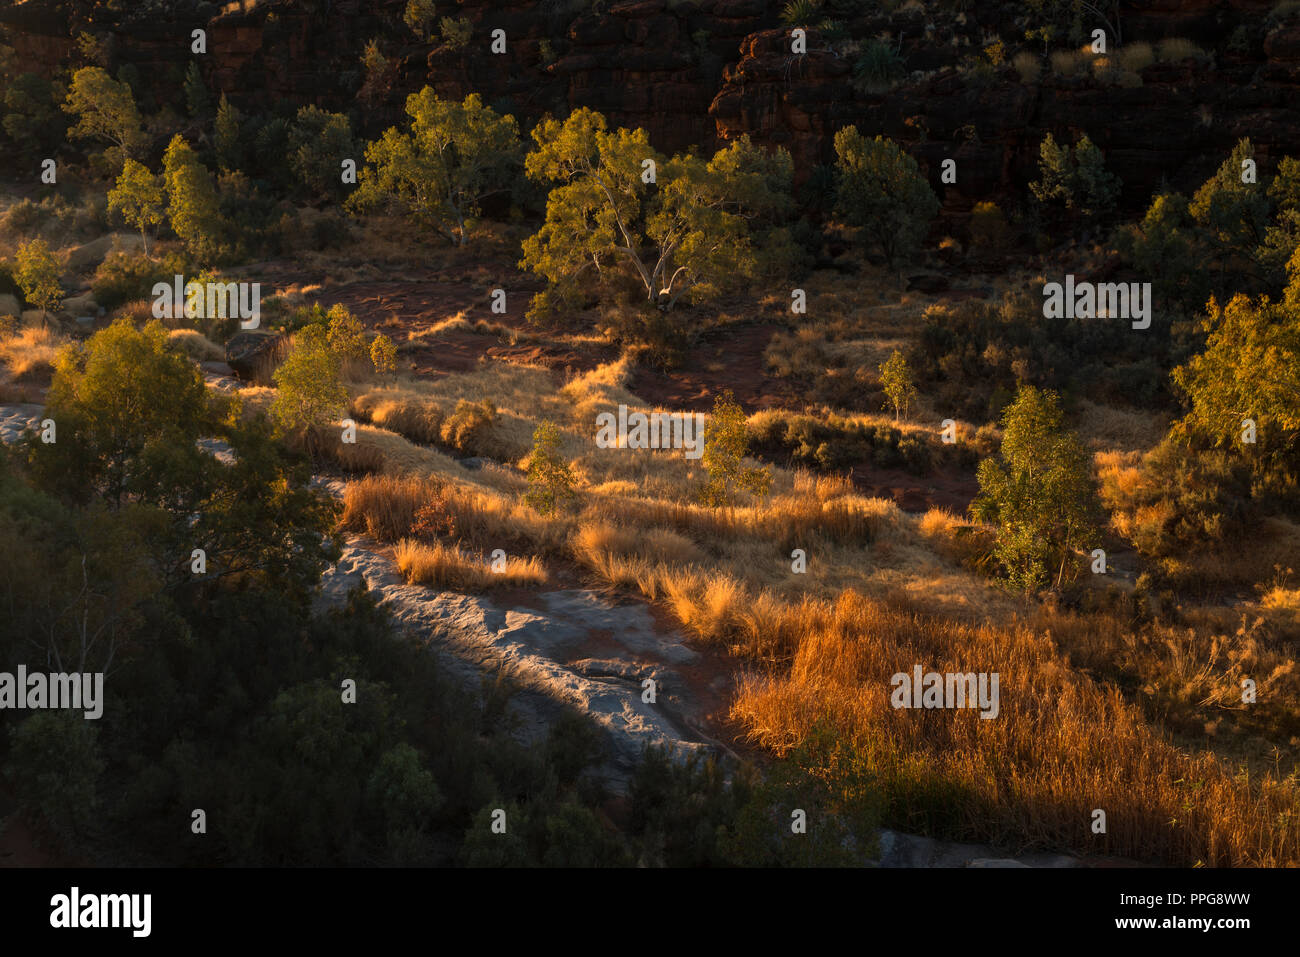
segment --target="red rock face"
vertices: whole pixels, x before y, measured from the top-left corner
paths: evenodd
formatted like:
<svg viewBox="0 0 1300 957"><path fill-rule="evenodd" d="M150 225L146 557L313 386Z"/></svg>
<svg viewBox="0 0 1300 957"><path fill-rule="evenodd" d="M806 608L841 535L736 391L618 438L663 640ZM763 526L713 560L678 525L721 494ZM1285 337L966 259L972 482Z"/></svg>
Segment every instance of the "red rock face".
<svg viewBox="0 0 1300 957"><path fill-rule="evenodd" d="M788 30L778 25L778 0L464 0L437 13L466 18L473 30L464 49L418 40L400 22L405 0L268 0L231 5L207 20L154 18L111 31L118 61L134 63L156 104L175 102L177 79L191 59L189 33L198 25L207 29L209 54L199 59L210 87L249 113L289 103L355 111L369 137L401 119L404 97L429 83L443 97L479 92L487 102L515 113L526 130L538 117L586 106L604 113L613 125L645 127L659 150L710 149L741 135L791 151L800 180L833 158L833 133L846 125L899 140L928 170L949 214L960 214L977 200L1023 198L1024 184L1035 176L1038 144L1046 131L1071 141L1084 131L1106 151L1108 166L1124 180L1124 206L1141 208L1163 180L1185 190L1200 184L1241 136L1249 136L1265 158L1300 154L1300 125L1294 112L1300 85L1300 19L1269 25L1273 0L1146 0L1138 11L1123 7L1122 32L1128 42L1184 35L1215 52L1216 65L1159 63L1145 70L1139 87L1098 86L1092 79L1051 77L1026 85L1006 66L982 81L954 68L955 61L978 52L986 31L996 25L1009 37L1026 26L1014 20L1018 6L991 2L961 19L933 11L864 16L844 24L850 36L864 40L887 31L914 77L885 93L865 93L852 83L852 54L835 55L813 30L807 55L792 55ZM23 68L49 75L69 66L75 46L69 34L82 28L53 13L53 0L30 0L0 15ZM377 37L390 65L379 81L363 87L362 52ZM509 52L498 57L487 50L492 29L505 29ZM940 163L948 157L958 160L958 185L939 182ZM1248 42L1227 45L1235 30Z"/></svg>

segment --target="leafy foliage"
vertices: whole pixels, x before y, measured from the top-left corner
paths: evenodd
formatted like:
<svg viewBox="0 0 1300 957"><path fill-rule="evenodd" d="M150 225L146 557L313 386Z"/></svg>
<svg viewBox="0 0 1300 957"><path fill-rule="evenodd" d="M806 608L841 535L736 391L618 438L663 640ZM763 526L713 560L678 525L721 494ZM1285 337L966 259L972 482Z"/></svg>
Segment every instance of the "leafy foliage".
<svg viewBox="0 0 1300 957"><path fill-rule="evenodd" d="M551 285L546 295L534 299L532 316L576 297L580 281L590 275L607 287L626 274L618 270L629 267L648 301L668 311L686 294L697 302L755 274L760 265L750 232L750 221L776 218L785 207L790 167L788 155L769 159L745 140L720 151L709 163L690 153L667 160L653 149L644 130L608 132L604 116L582 107L562 122L547 118L532 131L536 146L524 163L530 179L556 182L548 197L545 223L537 234L524 241L521 266L542 275Z"/></svg>
<svg viewBox="0 0 1300 957"><path fill-rule="evenodd" d="M540 513L547 515L553 514L576 497L575 480L569 463L560 455L560 432L552 422L544 422L538 425L534 433L534 443L527 467L528 491L525 496L526 502Z"/></svg>
<svg viewBox="0 0 1300 957"><path fill-rule="evenodd" d="M342 189L340 170L342 161L355 155L356 147L348 118L344 114L326 112L314 106L305 106L298 111L290 131L289 140L290 148L289 163L291 171L307 191L318 197L336 196Z"/></svg>
<svg viewBox="0 0 1300 957"><path fill-rule="evenodd" d="M889 262L894 263L917 253L939 208L939 202L914 160L891 140L880 136L868 140L851 126L840 130L835 137L837 181L836 211L850 225L857 228L862 236L878 243Z"/></svg>
<svg viewBox="0 0 1300 957"><path fill-rule="evenodd" d="M1028 386L1022 389L1003 415L1003 435L999 458L982 461L977 474L981 491L971 508L976 517L997 527L996 555L1012 585L1029 591L1047 585L1054 567L1058 588L1076 557L1074 551L1097 540L1100 507L1090 473L1089 457L1077 437L1064 429L1056 395Z"/></svg>
<svg viewBox="0 0 1300 957"><path fill-rule="evenodd" d="M109 142L116 151L110 162L118 165L127 157L138 155L146 145L141 118L130 88L126 83L115 80L102 67L85 67L76 71L63 108L67 112L77 116L77 123L68 131L71 137L83 139L96 139Z"/></svg>
<svg viewBox="0 0 1300 957"><path fill-rule="evenodd" d="M366 166L358 173L358 187L346 203L355 212L393 204L459 247L468 241L468 220L478 214L481 200L506 188L507 178L517 160L519 149L517 124L512 116L500 116L473 93L460 103L439 99L428 86L407 98L406 111L410 119L406 132L391 127L365 150Z"/></svg>
<svg viewBox="0 0 1300 957"><path fill-rule="evenodd" d="M329 327L312 322L296 333L292 349L287 359L274 373L277 394L271 409L272 419L286 432L303 432L314 427L321 427L336 419L347 407L349 396L340 379L342 369L339 355L331 345Z"/></svg>
<svg viewBox="0 0 1300 957"><path fill-rule="evenodd" d="M1057 205L1086 220L1103 216L1112 210L1119 195L1120 180L1105 170L1102 153L1085 134L1074 146L1059 145L1049 132L1040 145L1039 179L1030 184L1031 193L1040 203Z"/></svg>
<svg viewBox="0 0 1300 957"><path fill-rule="evenodd" d="M127 223L139 229L144 243L144 249L147 256L149 232L164 222L166 207L164 188L162 178L149 172L148 168L128 157L114 187L108 194L107 200L109 213L118 212Z"/></svg>
<svg viewBox="0 0 1300 957"><path fill-rule="evenodd" d="M890 403L894 408L895 422L901 416L906 417L908 407L918 394L910 369L902 352L895 349L888 360L880 366L880 370L882 385Z"/></svg>
<svg viewBox="0 0 1300 957"><path fill-rule="evenodd" d="M164 155L163 175L168 197L168 217L173 230L182 240L191 254L203 262L211 262L230 254L230 249L223 232L223 221L218 194L210 175L188 143L178 134L171 141Z"/></svg>
<svg viewBox="0 0 1300 957"><path fill-rule="evenodd" d="M49 311L57 308L62 301L63 293L59 278L60 269L45 240L35 239L19 246L16 255L15 279L27 302L41 309Z"/></svg>
<svg viewBox="0 0 1300 957"><path fill-rule="evenodd" d="M748 436L744 412L729 391L716 398L712 415L705 429L702 462L708 477L699 494L702 502L711 507L730 507L735 503L738 493L744 491L762 498L770 492L772 473L770 467L745 466L743 462L748 446Z"/></svg>

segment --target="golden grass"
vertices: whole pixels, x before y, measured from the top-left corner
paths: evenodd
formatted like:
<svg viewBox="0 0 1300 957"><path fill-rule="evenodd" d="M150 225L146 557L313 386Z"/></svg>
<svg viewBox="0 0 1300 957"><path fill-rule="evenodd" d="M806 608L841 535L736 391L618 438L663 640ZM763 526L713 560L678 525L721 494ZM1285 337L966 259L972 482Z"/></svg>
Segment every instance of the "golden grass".
<svg viewBox="0 0 1300 957"><path fill-rule="evenodd" d="M53 373L55 359L60 349L71 341L46 326L29 326L8 337L0 339L0 360L7 368L12 381L19 383L48 379Z"/></svg>
<svg viewBox="0 0 1300 957"><path fill-rule="evenodd" d="M492 399L522 436L543 418L560 424L562 454L573 463L583 492L575 511L547 519L519 502L524 480L506 469L466 471L449 458L381 428L386 472L348 485L343 523L398 545L399 566L410 581L468 589L544 581L539 555L571 559L607 586L634 590L674 612L686 633L741 655L760 667L741 682L731 714L754 743L781 753L826 721L861 748L888 799L891 824L953 837L1158 859L1177 864L1297 864L1296 783L1266 769L1249 781L1235 776L1234 762L1180 751L1163 735L1165 726L1183 734L1211 712L1267 730L1286 727L1297 690L1295 667L1264 630L1153 626L1139 630L1106 615L1020 617L1028 607L965 569L987 551L986 532L943 510L908 517L891 502L860 496L847 479L774 469L772 497L726 509L706 509L693 501L702 468L679 453L597 449L592 441L595 413L617 407L648 408L625 388L632 367L627 356L560 385L549 371L492 363L430 383L411 381L369 389L360 399L376 423L414 434L428 408L451 412L458 400ZM990 722L966 712L898 712L888 706L889 677L916 664L935 671L998 671L1002 682L1002 714ZM1157 428L1131 413L1084 405L1083 416L1109 506L1133 501L1140 490L1142 452L1158 439ZM456 545L412 540L414 512L438 495L454 519ZM1283 582L1262 593L1259 610L1277 628L1295 612L1294 590ZM1242 712L1232 699L1239 677L1249 674L1272 702L1256 712ZM815 277L809 294L838 307L869 295ZM494 577L479 558L497 547L518 556L518 579ZM902 307L869 307L906 334L926 304L919 299ZM1277 528L1266 557L1279 560L1296 529ZM1109 834L1091 835L1091 810L1107 810ZM789 552L797 546L808 554L807 574L792 573Z"/></svg>
<svg viewBox="0 0 1300 957"><path fill-rule="evenodd" d="M1295 864L1300 858L1300 830L1295 824L1296 788L1269 778L1251 782L1231 775L1209 755L1188 756L1162 739L1115 689L1097 684L1069 668L1051 637L1022 626L961 625L845 592L835 603L808 610L789 673L743 675L732 713L754 742L782 753L799 742L818 724L827 724L858 746L889 801L887 820L963 839L1016 835L1023 847L1056 846L1087 853L1223 866ZM920 664L926 671L999 673L1000 712L992 721L963 709L915 711L890 707L891 676ZM697 620L725 635L734 622L691 609ZM1095 807L1107 812L1108 833L1094 836L1088 827ZM759 626L759 633L771 633L781 626L779 618Z"/></svg>
<svg viewBox="0 0 1300 957"><path fill-rule="evenodd" d="M417 442L426 443L435 443L441 440L441 429L446 416L443 409L435 403L397 394L387 394L383 391L368 391L353 401L353 413L387 430L398 433Z"/></svg>
<svg viewBox="0 0 1300 957"><path fill-rule="evenodd" d="M225 349L210 341L197 331L192 329L174 329L169 332L169 344L199 362L214 361L212 362L225 361Z"/></svg>
<svg viewBox="0 0 1300 957"><path fill-rule="evenodd" d="M431 544L403 538L396 545L394 550L397 567L408 583L470 591L506 586L513 587L538 586L547 584L548 578L545 568L536 557L521 558L516 556L507 556L504 568L499 572L493 570L491 562L484 562L461 551L458 547L439 542Z"/></svg>

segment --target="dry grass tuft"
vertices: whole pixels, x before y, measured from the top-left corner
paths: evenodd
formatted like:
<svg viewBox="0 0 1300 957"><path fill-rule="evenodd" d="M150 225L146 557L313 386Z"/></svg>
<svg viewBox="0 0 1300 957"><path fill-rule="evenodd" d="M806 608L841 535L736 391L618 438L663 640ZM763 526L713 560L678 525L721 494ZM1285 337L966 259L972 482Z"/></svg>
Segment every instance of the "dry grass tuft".
<svg viewBox="0 0 1300 957"><path fill-rule="evenodd" d="M169 332L169 344L199 362L214 362L225 361L225 349L213 343L196 330L190 329L175 329Z"/></svg>
<svg viewBox="0 0 1300 957"><path fill-rule="evenodd" d="M62 347L70 341L46 326L28 326L16 334L0 340L0 361L7 367L11 380L16 383L48 382L53 374L55 360Z"/></svg>
<svg viewBox="0 0 1300 957"><path fill-rule="evenodd" d="M491 565L461 551L458 547L440 542L429 544L404 538L395 545L395 560L399 570L408 583L467 591L473 591L497 587L520 587L545 585L548 579L545 568L536 557L521 558L507 557L504 571L494 572Z"/></svg>

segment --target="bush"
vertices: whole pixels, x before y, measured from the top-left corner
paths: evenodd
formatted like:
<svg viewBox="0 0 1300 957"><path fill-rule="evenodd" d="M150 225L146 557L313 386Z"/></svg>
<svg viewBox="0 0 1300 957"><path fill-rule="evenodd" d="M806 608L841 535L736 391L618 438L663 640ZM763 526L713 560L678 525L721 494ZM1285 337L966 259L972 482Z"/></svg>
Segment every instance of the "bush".
<svg viewBox="0 0 1300 957"><path fill-rule="evenodd" d="M33 240L17 247L15 279L26 301L36 307L47 311L56 309L62 301L63 291L59 281L59 268L50 251L48 244L41 240Z"/></svg>
<svg viewBox="0 0 1300 957"><path fill-rule="evenodd" d="M445 44L452 50L458 50L467 46L472 36L473 30L472 23L465 17L454 19L447 17L442 17L440 23L440 33Z"/></svg>
<svg viewBox="0 0 1300 957"><path fill-rule="evenodd" d="M859 229L863 239L869 238L879 243L890 264L917 253L939 208L939 201L914 159L891 140L879 136L867 140L852 126L840 130L835 137L838 179L836 210L848 224Z"/></svg>
<svg viewBox="0 0 1300 957"><path fill-rule="evenodd" d="M97 268L91 283L91 291L96 303L107 310L111 310L125 303L153 298L153 286L160 282L172 283L176 275L186 275L186 264L182 256L174 253L161 260L156 260L142 253L116 252L109 254Z"/></svg>
<svg viewBox="0 0 1300 957"><path fill-rule="evenodd" d="M1022 82L1028 84L1034 84L1040 80L1042 71L1042 62L1038 56L1028 51L1022 51L1013 57L1012 64L1019 75Z"/></svg>
<svg viewBox="0 0 1300 957"><path fill-rule="evenodd" d="M996 257L1005 252L1010 236L1010 229L1001 208L995 203L986 201L977 203L972 210L970 225L971 245L985 255Z"/></svg>
<svg viewBox="0 0 1300 957"><path fill-rule="evenodd" d="M1117 56L1118 63L1124 70L1132 72L1140 72L1155 63L1155 55L1150 45L1143 42L1138 42L1125 45L1119 50Z"/></svg>
<svg viewBox="0 0 1300 957"><path fill-rule="evenodd" d="M1187 59L1194 59L1198 61L1209 61L1209 55L1188 38L1165 38L1158 42L1157 56L1160 61L1169 63L1180 62Z"/></svg>
<svg viewBox="0 0 1300 957"><path fill-rule="evenodd" d="M1091 57L1081 52L1073 50L1063 50L1051 52L1050 59L1053 74L1064 77L1074 77L1082 74L1089 68Z"/></svg>
<svg viewBox="0 0 1300 957"><path fill-rule="evenodd" d="M870 40L852 67L856 84L869 92L877 92L890 89L904 72L904 64L897 51L887 44L878 40Z"/></svg>
<svg viewBox="0 0 1300 957"><path fill-rule="evenodd" d="M348 395L340 380L341 369L337 354L330 348L326 326L311 323L295 334L292 348L286 361L275 371L273 378L277 388L277 394L271 408L271 416L284 432L300 432L313 426L323 426L340 415L348 406Z"/></svg>
<svg viewBox="0 0 1300 957"><path fill-rule="evenodd" d="M554 514L576 497L574 476L569 464L560 453L560 432L552 422L540 423L534 433L534 446L528 461L527 474L529 488L524 501L543 515Z"/></svg>
<svg viewBox="0 0 1300 957"><path fill-rule="evenodd" d="M397 347L387 335L379 334L370 343L369 354L374 371L379 375L384 376L393 374L396 370L397 356Z"/></svg>
<svg viewBox="0 0 1300 957"><path fill-rule="evenodd" d="M486 399L478 403L463 399L458 401L453 413L443 423L441 429L441 438L443 443L463 452L471 453L486 444L494 429L498 418L497 408L491 401Z"/></svg>

